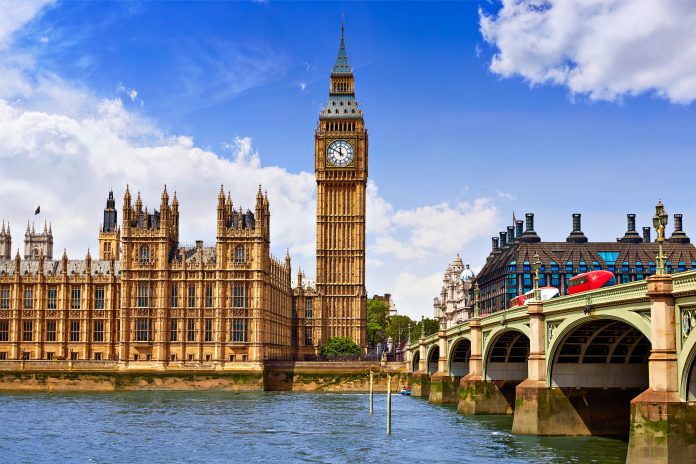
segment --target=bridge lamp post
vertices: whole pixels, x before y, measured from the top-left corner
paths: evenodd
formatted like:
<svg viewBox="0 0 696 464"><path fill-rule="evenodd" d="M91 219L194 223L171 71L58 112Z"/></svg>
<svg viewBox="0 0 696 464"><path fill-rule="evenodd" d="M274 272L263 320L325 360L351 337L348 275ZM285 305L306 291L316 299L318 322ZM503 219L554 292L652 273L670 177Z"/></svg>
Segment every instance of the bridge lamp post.
<svg viewBox="0 0 696 464"><path fill-rule="evenodd" d="M664 205L659 200L656 206L656 212L653 218L653 226L657 232L658 254L656 261L656 274L666 274L666 257L663 250L663 243L665 239L665 227L668 223L668 216L664 209Z"/></svg>
<svg viewBox="0 0 696 464"><path fill-rule="evenodd" d="M477 318L479 317L479 302L480 292L478 283L476 282L474 285L474 317Z"/></svg>
<svg viewBox="0 0 696 464"><path fill-rule="evenodd" d="M539 275L541 263L538 253L534 255L532 264L534 272L534 298L537 302L541 301L541 296L539 286Z"/></svg>

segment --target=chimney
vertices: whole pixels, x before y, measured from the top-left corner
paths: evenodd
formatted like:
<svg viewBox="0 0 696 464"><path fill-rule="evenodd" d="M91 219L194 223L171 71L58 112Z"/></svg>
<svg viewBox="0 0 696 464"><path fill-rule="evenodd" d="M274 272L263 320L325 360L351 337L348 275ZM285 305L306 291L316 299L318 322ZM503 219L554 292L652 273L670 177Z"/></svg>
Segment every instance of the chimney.
<svg viewBox="0 0 696 464"><path fill-rule="evenodd" d="M640 236L636 231L635 222L636 214L627 214L627 230L625 234L622 238L616 240L619 242L628 243L640 243L644 240Z"/></svg>
<svg viewBox="0 0 696 464"><path fill-rule="evenodd" d="M508 226L507 229L507 235L509 242L513 242L515 238L515 227L513 226Z"/></svg>
<svg viewBox="0 0 696 464"><path fill-rule="evenodd" d="M674 232L668 240L668 242L675 243L690 243L690 239L684 232L682 228L682 214L674 214Z"/></svg>
<svg viewBox="0 0 696 464"><path fill-rule="evenodd" d="M525 215L526 219L526 228L525 233L532 232L534 232L534 214L532 213L528 213Z"/></svg>
<svg viewBox="0 0 696 464"><path fill-rule="evenodd" d="M499 233L500 239L500 245L501 247L505 247L507 244L507 232L501 232Z"/></svg>
<svg viewBox="0 0 696 464"><path fill-rule="evenodd" d="M572 230L570 234L565 241L568 243L587 243L588 241L587 237L584 234L581 229L581 214L575 212L572 216Z"/></svg>
<svg viewBox="0 0 696 464"><path fill-rule="evenodd" d="M498 251L499 245L499 240L497 237L493 237L492 240L492 252L494 252Z"/></svg>
<svg viewBox="0 0 696 464"><path fill-rule="evenodd" d="M542 241L538 235L537 235L534 229L534 213L528 213L525 215L526 219L526 229L522 236L518 236L518 240L521 242L534 243ZM522 227L518 226L520 229Z"/></svg>
<svg viewBox="0 0 696 464"><path fill-rule="evenodd" d="M517 220L515 226L516 226L516 230L515 235L516 239L520 239L523 234L523 221L521 220Z"/></svg>
<svg viewBox="0 0 696 464"><path fill-rule="evenodd" d="M651 241L651 228L649 227L643 227L643 242L646 243L650 243Z"/></svg>

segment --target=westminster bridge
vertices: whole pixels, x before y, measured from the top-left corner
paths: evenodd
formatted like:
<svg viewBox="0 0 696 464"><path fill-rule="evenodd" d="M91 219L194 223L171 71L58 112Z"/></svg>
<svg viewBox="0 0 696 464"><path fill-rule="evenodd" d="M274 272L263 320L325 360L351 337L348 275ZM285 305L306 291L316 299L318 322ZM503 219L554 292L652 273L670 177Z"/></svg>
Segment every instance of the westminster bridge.
<svg viewBox="0 0 696 464"><path fill-rule="evenodd" d="M411 373L412 396L425 396L432 403L458 403L458 412L464 414L491 414L514 413L512 433L538 435L592 435L629 437L628 462L674 463L696 461L696 271L670 275L656 275L644 280L539 302L479 317L421 339L408 347L407 361Z"/></svg>

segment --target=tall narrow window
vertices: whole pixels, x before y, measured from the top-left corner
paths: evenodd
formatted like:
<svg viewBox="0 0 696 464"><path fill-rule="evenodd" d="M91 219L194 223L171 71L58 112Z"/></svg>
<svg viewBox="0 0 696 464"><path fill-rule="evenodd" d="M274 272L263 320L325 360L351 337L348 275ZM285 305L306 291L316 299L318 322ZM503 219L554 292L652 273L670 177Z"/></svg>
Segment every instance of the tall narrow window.
<svg viewBox="0 0 696 464"><path fill-rule="evenodd" d="M46 325L46 341L49 342L55 342L56 340L56 328L57 324L56 320L47 320Z"/></svg>
<svg viewBox="0 0 696 464"><path fill-rule="evenodd" d="M308 319L312 319L313 317L313 300L309 298L308 297L305 301L305 318Z"/></svg>
<svg viewBox="0 0 696 464"><path fill-rule="evenodd" d="M213 324L213 320L211 319L205 319L204 326L204 341L207 342L211 342L212 340Z"/></svg>
<svg viewBox="0 0 696 464"><path fill-rule="evenodd" d="M213 305L213 289L212 285L208 284L207 284L205 288L205 307L210 309Z"/></svg>
<svg viewBox="0 0 696 464"><path fill-rule="evenodd" d="M141 308L150 308L150 299L152 290L148 282L141 282L137 284L136 291L136 307Z"/></svg>
<svg viewBox="0 0 696 464"><path fill-rule="evenodd" d="M24 289L24 309L33 309L34 299L34 292L33 287L28 287Z"/></svg>
<svg viewBox="0 0 696 464"><path fill-rule="evenodd" d="M188 307L193 309L196 305L196 290L194 285L190 285L188 288Z"/></svg>
<svg viewBox="0 0 696 464"><path fill-rule="evenodd" d="M80 340L80 325L81 325L80 321L70 321L70 332L69 336L71 342L79 342Z"/></svg>
<svg viewBox="0 0 696 464"><path fill-rule="evenodd" d="M241 284L235 284L233 290L233 308L246 308L249 306L248 301L248 290L246 286Z"/></svg>
<svg viewBox="0 0 696 464"><path fill-rule="evenodd" d="M178 340L178 321L174 319L173 318L170 322L170 341L175 342Z"/></svg>
<svg viewBox="0 0 696 464"><path fill-rule="evenodd" d="M47 309L56 309L57 307L57 288L55 287L49 287L47 293Z"/></svg>
<svg viewBox="0 0 696 464"><path fill-rule="evenodd" d="M247 341L248 335L248 319L233 319L232 328L232 341L236 343L243 343Z"/></svg>
<svg viewBox="0 0 696 464"><path fill-rule="evenodd" d="M2 287L0 290L0 309L9 309L10 307L10 288L8 287Z"/></svg>
<svg viewBox="0 0 696 464"><path fill-rule="evenodd" d="M136 341L141 342L147 342L151 341L152 319L148 318L138 318L135 322L135 337Z"/></svg>
<svg viewBox="0 0 696 464"><path fill-rule="evenodd" d="M71 309L81 309L81 288L76 286L71 288Z"/></svg>
<svg viewBox="0 0 696 464"><path fill-rule="evenodd" d="M103 310L105 306L105 296L104 287L100 286L95 288L95 309L98 310Z"/></svg>
<svg viewBox="0 0 696 464"><path fill-rule="evenodd" d="M96 320L94 321L93 332L93 341L96 342L103 342L104 340L104 321L102 320Z"/></svg>
<svg viewBox="0 0 696 464"><path fill-rule="evenodd" d="M196 339L195 323L195 319L187 319L187 341L192 342L194 342Z"/></svg>
<svg viewBox="0 0 696 464"><path fill-rule="evenodd" d="M238 245L235 249L235 262L239 264L244 263L245 261L245 251L244 246L240 245Z"/></svg>
<svg viewBox="0 0 696 464"><path fill-rule="evenodd" d="M171 293L171 307L174 308L178 308L178 304L179 290L178 284L172 284Z"/></svg>
<svg viewBox="0 0 696 464"><path fill-rule="evenodd" d="M313 334L312 327L305 327L305 346L312 346L313 344Z"/></svg>
<svg viewBox="0 0 696 464"><path fill-rule="evenodd" d="M150 262L150 250L148 245L143 245L140 247L139 258L141 264L145 264Z"/></svg>
<svg viewBox="0 0 696 464"><path fill-rule="evenodd" d="M0 341L9 341L9 320L3 319L5 320L0 320Z"/></svg>
<svg viewBox="0 0 696 464"><path fill-rule="evenodd" d="M25 320L24 322L23 320L23 332L22 341L27 342L29 342L33 341L33 321L29 321Z"/></svg>

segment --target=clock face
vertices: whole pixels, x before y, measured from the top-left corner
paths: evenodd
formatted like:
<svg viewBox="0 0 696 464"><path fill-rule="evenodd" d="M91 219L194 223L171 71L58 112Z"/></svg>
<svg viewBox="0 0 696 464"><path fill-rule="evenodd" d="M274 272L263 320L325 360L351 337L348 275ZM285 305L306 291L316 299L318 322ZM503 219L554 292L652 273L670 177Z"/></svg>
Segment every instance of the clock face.
<svg viewBox="0 0 696 464"><path fill-rule="evenodd" d="M329 146L327 150L327 156L328 160L333 166L340 167L348 166L352 162L354 155L353 146L348 142L344 140L334 140Z"/></svg>

